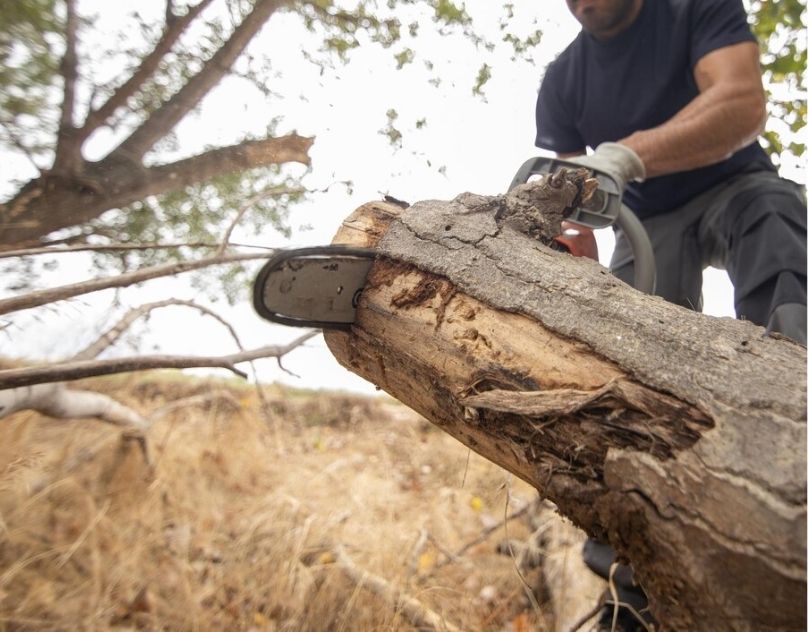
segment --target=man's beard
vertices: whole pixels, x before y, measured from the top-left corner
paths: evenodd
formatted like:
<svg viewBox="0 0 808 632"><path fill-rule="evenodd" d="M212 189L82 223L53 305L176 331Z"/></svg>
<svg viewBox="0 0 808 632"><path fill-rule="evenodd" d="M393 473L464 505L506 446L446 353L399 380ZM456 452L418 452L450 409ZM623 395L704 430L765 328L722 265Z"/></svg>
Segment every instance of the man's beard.
<svg viewBox="0 0 808 632"><path fill-rule="evenodd" d="M575 14L585 30L596 36L600 34L608 33L626 21L631 14L634 4L634 0L616 0L606 9L599 9L593 6L590 10Z"/></svg>

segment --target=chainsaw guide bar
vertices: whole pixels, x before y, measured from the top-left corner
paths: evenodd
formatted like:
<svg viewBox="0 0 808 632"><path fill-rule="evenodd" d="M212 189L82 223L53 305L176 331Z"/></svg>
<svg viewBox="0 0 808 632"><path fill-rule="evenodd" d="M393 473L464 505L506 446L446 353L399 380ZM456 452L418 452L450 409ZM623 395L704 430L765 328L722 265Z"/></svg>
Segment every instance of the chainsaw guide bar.
<svg viewBox="0 0 808 632"><path fill-rule="evenodd" d="M369 270L376 256L375 249L335 245L281 251L270 259L259 272L253 287L253 304L258 314L267 320L286 325L327 329L349 329L355 319L356 309Z"/></svg>

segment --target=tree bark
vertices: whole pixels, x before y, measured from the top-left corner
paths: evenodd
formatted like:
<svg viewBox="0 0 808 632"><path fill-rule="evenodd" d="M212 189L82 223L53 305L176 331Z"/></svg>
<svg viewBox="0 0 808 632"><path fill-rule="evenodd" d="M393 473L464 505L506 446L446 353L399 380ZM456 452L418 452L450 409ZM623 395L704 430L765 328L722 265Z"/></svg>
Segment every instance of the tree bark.
<svg viewBox="0 0 808 632"><path fill-rule="evenodd" d="M705 316L633 290L595 262L559 253L525 234L532 226L508 221L509 196L490 198L465 194L450 202L426 201L405 209L377 202L362 206L344 222L334 242L378 248L379 257L371 269L352 331L326 333L328 347L343 365L384 389L472 449L530 483L587 533L609 541L633 566L651 601L652 611L668 630L805 630L806 620L806 348L746 322Z"/></svg>

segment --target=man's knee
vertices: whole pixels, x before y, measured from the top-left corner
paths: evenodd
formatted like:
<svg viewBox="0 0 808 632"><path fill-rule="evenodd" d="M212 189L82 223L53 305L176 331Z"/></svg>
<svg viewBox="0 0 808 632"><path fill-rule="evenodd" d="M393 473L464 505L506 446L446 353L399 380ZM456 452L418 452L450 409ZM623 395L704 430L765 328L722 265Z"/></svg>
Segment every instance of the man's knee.
<svg viewBox="0 0 808 632"><path fill-rule="evenodd" d="M781 184L779 189L746 191L732 201L724 219L724 228L729 246L727 269L736 291L736 300L751 293L768 281L788 272L800 277L804 283L806 272L806 227L805 206L796 191Z"/></svg>
<svg viewBox="0 0 808 632"><path fill-rule="evenodd" d="M737 316L801 341L805 340L805 326L797 312L805 313L806 295L806 230L805 209L797 193L781 189L740 200L726 218L730 248L727 269L735 288L735 304Z"/></svg>

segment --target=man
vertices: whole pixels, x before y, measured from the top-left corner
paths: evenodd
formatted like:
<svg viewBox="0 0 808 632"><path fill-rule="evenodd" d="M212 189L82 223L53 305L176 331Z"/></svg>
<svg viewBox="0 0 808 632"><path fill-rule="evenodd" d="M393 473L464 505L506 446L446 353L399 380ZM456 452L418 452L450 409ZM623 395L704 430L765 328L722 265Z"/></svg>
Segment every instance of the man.
<svg viewBox="0 0 808 632"><path fill-rule="evenodd" d="M806 212L801 187L778 177L770 160L756 140L766 121L766 106L755 39L751 33L741 0L567 0L568 7L583 27L579 35L548 68L539 92L536 110L536 145L582 164L608 172L625 185L624 202L637 214L649 234L657 260L657 295L692 309L701 309L702 270L709 265L726 269L734 286L736 315L806 344ZM619 278L632 283L633 258L626 238L618 231L611 268ZM614 556L605 546L590 541L584 554L588 562L602 572ZM642 592L623 591L619 599L641 609ZM618 583L629 589L632 580L627 568L618 572ZM642 626L628 617L623 627ZM585 156L587 146L595 152Z"/></svg>

